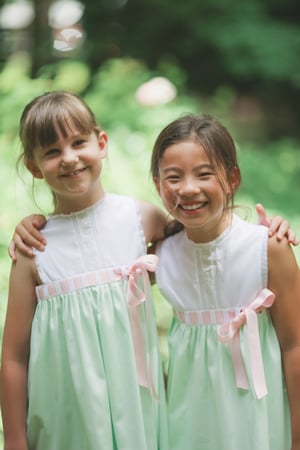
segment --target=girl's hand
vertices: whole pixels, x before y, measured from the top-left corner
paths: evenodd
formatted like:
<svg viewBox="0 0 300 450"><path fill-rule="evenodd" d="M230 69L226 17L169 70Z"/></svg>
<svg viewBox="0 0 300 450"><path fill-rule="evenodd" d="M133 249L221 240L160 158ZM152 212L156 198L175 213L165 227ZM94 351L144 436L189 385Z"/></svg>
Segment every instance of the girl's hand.
<svg viewBox="0 0 300 450"><path fill-rule="evenodd" d="M14 233L13 238L8 248L9 254L13 261L17 260L16 259L16 248L22 253L27 256L33 256L32 246L33 247L41 252L45 249L46 241L42 234L38 231L46 224L46 218L42 215L34 214L24 218L16 227Z"/></svg>
<svg viewBox="0 0 300 450"><path fill-rule="evenodd" d="M287 238L289 243L295 246L299 245L299 241L295 233L290 229L289 222L281 217L282 216L267 217L266 212L264 208L261 204L256 204L256 210L259 220L259 224L269 227L269 237L270 237L276 234L277 240L280 242L285 235Z"/></svg>

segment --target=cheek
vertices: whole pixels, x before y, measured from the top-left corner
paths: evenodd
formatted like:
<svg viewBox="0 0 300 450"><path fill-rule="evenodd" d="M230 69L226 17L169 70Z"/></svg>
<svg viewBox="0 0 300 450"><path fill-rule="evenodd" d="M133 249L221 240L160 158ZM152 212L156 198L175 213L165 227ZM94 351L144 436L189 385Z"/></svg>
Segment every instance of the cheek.
<svg viewBox="0 0 300 450"><path fill-rule="evenodd" d="M177 204L178 198L178 193L177 195L178 188L174 188L176 187L174 186L167 185L162 183L160 187L160 196L165 206L169 205L173 206Z"/></svg>
<svg viewBox="0 0 300 450"><path fill-rule="evenodd" d="M52 161L53 160L49 161L41 167L41 170L45 176L50 176L50 177L57 173L57 166L54 160Z"/></svg>

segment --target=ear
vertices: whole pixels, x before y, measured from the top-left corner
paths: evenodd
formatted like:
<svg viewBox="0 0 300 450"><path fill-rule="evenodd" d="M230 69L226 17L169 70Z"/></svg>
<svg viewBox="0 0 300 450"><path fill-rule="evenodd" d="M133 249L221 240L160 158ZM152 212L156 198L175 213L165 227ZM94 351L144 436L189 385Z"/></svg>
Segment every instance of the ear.
<svg viewBox="0 0 300 450"><path fill-rule="evenodd" d="M34 161L30 160L27 160L26 162L26 166L27 168L35 178L42 179L44 178L42 173Z"/></svg>
<svg viewBox="0 0 300 450"><path fill-rule="evenodd" d="M99 134L98 138L98 142L101 153L101 157L104 158L106 157L107 153L107 147L108 139L107 134L103 131L102 130Z"/></svg>
<svg viewBox="0 0 300 450"><path fill-rule="evenodd" d="M234 167L232 171L230 176L231 184L233 192L236 192L240 184L241 180L240 170L237 166L235 167Z"/></svg>

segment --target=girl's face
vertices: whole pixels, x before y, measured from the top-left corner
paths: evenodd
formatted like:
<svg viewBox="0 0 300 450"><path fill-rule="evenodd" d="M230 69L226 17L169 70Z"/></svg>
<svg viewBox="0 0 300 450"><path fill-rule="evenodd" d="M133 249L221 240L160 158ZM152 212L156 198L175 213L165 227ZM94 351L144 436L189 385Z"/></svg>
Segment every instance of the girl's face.
<svg viewBox="0 0 300 450"><path fill-rule="evenodd" d="M106 154L107 135L101 131L98 137L94 132L86 135L79 133L76 129L72 129L65 138L58 132L58 140L53 145L44 148L34 149L34 161L27 161L27 167L36 178L44 178L56 196L57 204L56 213L68 213L80 210L89 207L102 197L103 193L103 189L99 180L102 167L102 160Z"/></svg>
<svg viewBox="0 0 300 450"><path fill-rule="evenodd" d="M168 147L164 152L159 164L159 178L154 179L156 187L164 205L168 212L178 221L183 224L190 239L196 242L208 242L214 239L222 233L229 223L230 216L225 208L226 204L226 193L222 187L218 178L216 167L212 164L200 143L192 141L183 141ZM231 191L228 187L228 193Z"/></svg>

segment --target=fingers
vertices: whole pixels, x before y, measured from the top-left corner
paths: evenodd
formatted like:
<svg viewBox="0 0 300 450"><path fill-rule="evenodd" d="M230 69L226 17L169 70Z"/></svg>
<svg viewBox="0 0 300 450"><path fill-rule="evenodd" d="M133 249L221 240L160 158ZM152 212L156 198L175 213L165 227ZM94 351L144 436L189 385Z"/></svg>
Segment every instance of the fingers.
<svg viewBox="0 0 300 450"><path fill-rule="evenodd" d="M43 228L43 227L46 223L46 219L45 216L38 214L33 214L35 215L29 216L24 218L22 222L27 222L28 220L29 225L31 222L33 226L39 230ZM45 240L41 234L40 235L43 240Z"/></svg>
<svg viewBox="0 0 300 450"><path fill-rule="evenodd" d="M299 245L299 241L293 230L290 229L290 225L288 221L284 219L280 216L267 217L265 209L262 204L257 203L256 206L256 210L258 217L260 225L264 225L269 227L268 233L270 238L271 237L276 234L277 241L281 241L285 237L287 238L289 243L295 246Z"/></svg>
<svg viewBox="0 0 300 450"><path fill-rule="evenodd" d="M258 223L261 225L269 226L270 222L266 214L265 207L264 209L263 205L258 203L257 205L256 203L256 210L258 217Z"/></svg>
<svg viewBox="0 0 300 450"><path fill-rule="evenodd" d="M28 249L32 247L42 252L45 248L46 242L43 236L37 228L31 224L26 223L26 228L22 221L21 223L17 225L14 235L13 239L16 248L22 252L28 255L29 250ZM32 248L31 251L32 253Z"/></svg>
<svg viewBox="0 0 300 450"><path fill-rule="evenodd" d="M269 235L270 237L276 234L277 241L281 241L285 236L287 238L289 243L295 246L299 245L299 241L295 233L290 227L290 225L288 221L283 219L281 216L276 216L271 218L271 221L269 229Z"/></svg>
<svg viewBox="0 0 300 450"><path fill-rule="evenodd" d="M8 253L10 257L13 260L11 261L16 261L16 250L15 245L13 240L12 240L9 245L8 249Z"/></svg>
<svg viewBox="0 0 300 450"><path fill-rule="evenodd" d="M15 232L13 236L13 243L9 247L9 253L14 261L16 257L16 249L22 253L27 256L33 256L33 252L32 247L42 252L45 249L46 241L45 239L39 230L45 223L45 219L44 216L38 215L32 215L24 218L16 227Z"/></svg>
<svg viewBox="0 0 300 450"><path fill-rule="evenodd" d="M299 244L299 240L296 235L293 231L294 230L289 229L287 233L288 242L293 245L296 246Z"/></svg>
<svg viewBox="0 0 300 450"><path fill-rule="evenodd" d="M9 248L9 254L11 255L10 249L13 248L13 256L12 258L14 262L17 258L16 250L20 251L22 253L27 256L32 257L34 254L31 246L30 246L25 242L23 241L19 235L15 232L13 236L13 240L10 245Z"/></svg>
<svg viewBox="0 0 300 450"><path fill-rule="evenodd" d="M275 217L270 217L269 231L269 235L270 237L276 234L277 240L282 240L282 238L286 235L289 230L290 226L288 221L283 219L281 216L273 216Z"/></svg>
<svg viewBox="0 0 300 450"><path fill-rule="evenodd" d="M44 251L46 243L46 241L44 237L39 230L45 225L46 221L45 217L41 215L34 214L26 217L16 226L12 241L9 245L8 250L9 255L13 261L16 261L17 257L16 249L22 253L26 256L32 257L34 255L32 247L40 251Z"/></svg>

